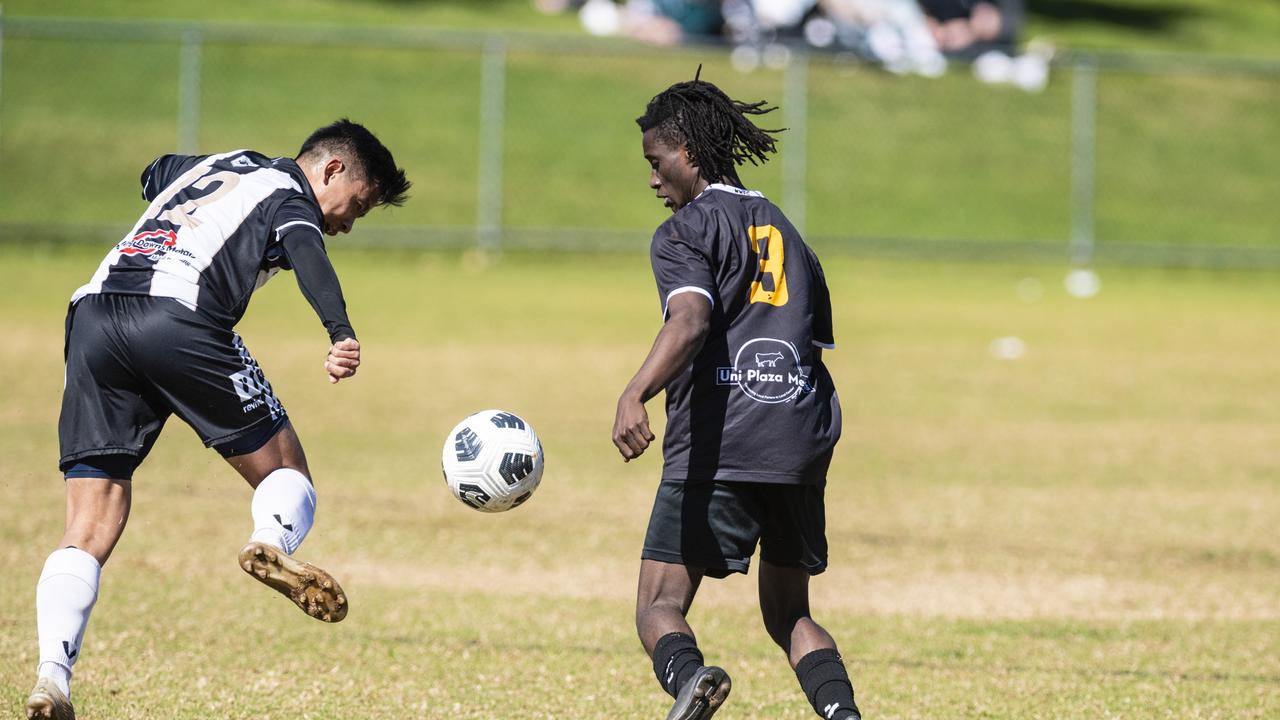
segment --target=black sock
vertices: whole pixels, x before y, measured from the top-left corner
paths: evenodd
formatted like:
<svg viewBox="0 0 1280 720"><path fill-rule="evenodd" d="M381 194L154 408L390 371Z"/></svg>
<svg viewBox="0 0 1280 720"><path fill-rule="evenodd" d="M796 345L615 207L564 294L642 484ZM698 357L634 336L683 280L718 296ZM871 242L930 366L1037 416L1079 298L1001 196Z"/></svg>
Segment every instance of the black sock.
<svg viewBox="0 0 1280 720"><path fill-rule="evenodd" d="M821 649L805 655L796 666L796 674L803 691L818 715L828 720L862 720L855 703L852 684L838 652L834 649Z"/></svg>
<svg viewBox="0 0 1280 720"><path fill-rule="evenodd" d="M693 637L682 633L670 633L660 638L655 645L652 655L655 675L665 691L674 698L687 680L702 666L704 658Z"/></svg>

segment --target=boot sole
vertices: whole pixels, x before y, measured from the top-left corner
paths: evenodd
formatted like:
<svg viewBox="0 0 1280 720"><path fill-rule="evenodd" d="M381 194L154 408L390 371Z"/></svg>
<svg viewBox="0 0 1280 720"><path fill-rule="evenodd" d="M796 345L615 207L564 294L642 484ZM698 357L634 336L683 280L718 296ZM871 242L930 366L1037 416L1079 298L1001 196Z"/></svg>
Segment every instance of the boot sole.
<svg viewBox="0 0 1280 720"><path fill-rule="evenodd" d="M704 720L711 718L728 697L732 685L730 677L722 668L711 666L700 669L682 690L666 720Z"/></svg>
<svg viewBox="0 0 1280 720"><path fill-rule="evenodd" d="M327 572L309 563L296 560L279 549L261 542L250 542L239 552L239 563L244 571L262 583L286 596L308 615L321 621L335 623L340 621L346 616L348 608L346 596L337 581Z"/></svg>
<svg viewBox="0 0 1280 720"><path fill-rule="evenodd" d="M75 711L69 700L59 692L43 685L43 679L37 685L29 697L25 707L27 720L75 720Z"/></svg>

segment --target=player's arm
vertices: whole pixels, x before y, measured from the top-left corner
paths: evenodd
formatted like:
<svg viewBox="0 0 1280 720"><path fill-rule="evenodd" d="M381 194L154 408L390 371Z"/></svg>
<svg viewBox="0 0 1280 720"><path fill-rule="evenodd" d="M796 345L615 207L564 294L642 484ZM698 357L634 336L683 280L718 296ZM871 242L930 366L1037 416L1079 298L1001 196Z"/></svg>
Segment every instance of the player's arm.
<svg viewBox="0 0 1280 720"><path fill-rule="evenodd" d="M299 223L287 229L281 237L281 244L292 268L301 291L320 318L329 334L332 344L324 365L331 384L354 375L360 364L360 345L350 324L339 280L325 250L318 228L307 223Z"/></svg>
<svg viewBox="0 0 1280 720"><path fill-rule="evenodd" d="M667 306L667 319L657 336L649 355L621 395L618 401L613 432L613 441L626 462L643 453L655 437L650 428L644 404L687 368L701 348L709 332L712 304L708 297L695 292L672 295Z"/></svg>

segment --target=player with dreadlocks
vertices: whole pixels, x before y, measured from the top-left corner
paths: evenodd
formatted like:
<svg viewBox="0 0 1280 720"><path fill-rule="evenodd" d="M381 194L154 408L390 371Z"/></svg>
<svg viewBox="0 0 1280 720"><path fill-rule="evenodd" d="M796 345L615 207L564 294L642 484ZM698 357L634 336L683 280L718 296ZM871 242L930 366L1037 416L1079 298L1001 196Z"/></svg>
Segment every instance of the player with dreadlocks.
<svg viewBox="0 0 1280 720"><path fill-rule="evenodd" d="M706 665L686 616L702 579L746 572L757 544L761 546L759 597L765 628L785 653L815 711L828 720L859 718L851 683L832 636L809 616L809 578L827 567L824 492L827 471L841 427L840 408L832 380L822 361L822 349L834 347L830 297L819 260L778 207L740 182L737 165L764 163L775 150L774 130L761 130L748 118L774 110L764 102L742 103L696 76L655 96L637 122L643 132L643 153L651 168L649 186L673 213L655 232L650 253L665 320L651 351L618 400L612 440L626 462L639 457L653 440L644 403L666 389L667 428L663 443L664 465L643 548L637 600L637 630L661 686L676 699L667 720L709 719L726 699L732 683L723 668Z"/></svg>

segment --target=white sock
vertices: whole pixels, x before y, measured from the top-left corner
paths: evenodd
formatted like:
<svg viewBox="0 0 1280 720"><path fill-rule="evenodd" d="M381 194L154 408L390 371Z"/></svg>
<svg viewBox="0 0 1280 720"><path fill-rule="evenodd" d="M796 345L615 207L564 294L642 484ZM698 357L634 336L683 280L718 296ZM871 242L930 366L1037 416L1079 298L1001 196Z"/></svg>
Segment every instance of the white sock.
<svg viewBox="0 0 1280 720"><path fill-rule="evenodd" d="M55 551L48 557L38 582L36 594L37 622L40 654L39 677L50 677L69 698L71 669L80 654L81 644L91 611L97 599L101 567L93 556L77 548L64 548Z"/></svg>
<svg viewBox="0 0 1280 720"><path fill-rule="evenodd" d="M308 533L313 523L316 500L315 492L308 478L299 471L283 468L270 473L257 487L252 500L251 511L255 528L249 540L263 542L284 550L288 554L294 553Z"/></svg>

